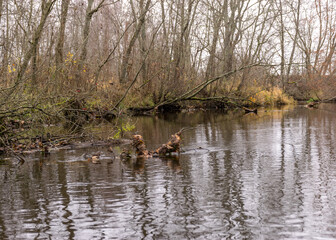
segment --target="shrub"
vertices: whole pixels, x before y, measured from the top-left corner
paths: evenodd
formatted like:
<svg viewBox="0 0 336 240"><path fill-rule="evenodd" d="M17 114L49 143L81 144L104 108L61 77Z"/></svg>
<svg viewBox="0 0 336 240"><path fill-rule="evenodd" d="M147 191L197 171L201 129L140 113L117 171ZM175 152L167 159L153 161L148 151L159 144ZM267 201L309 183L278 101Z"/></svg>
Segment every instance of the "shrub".
<svg viewBox="0 0 336 240"><path fill-rule="evenodd" d="M264 90L260 91L257 93L252 97L254 100L256 104L263 105L272 106L277 105L281 105L292 104L295 102L293 98L284 93L282 89L278 87L274 87L269 90Z"/></svg>

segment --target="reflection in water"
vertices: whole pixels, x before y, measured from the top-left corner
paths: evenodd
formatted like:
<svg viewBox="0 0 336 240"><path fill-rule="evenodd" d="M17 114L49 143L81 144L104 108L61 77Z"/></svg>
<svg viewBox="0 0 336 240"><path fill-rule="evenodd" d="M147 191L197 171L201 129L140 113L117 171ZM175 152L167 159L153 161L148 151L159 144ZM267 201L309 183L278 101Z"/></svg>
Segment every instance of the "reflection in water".
<svg viewBox="0 0 336 240"><path fill-rule="evenodd" d="M114 158L106 149L93 149L102 151L101 164L93 164L82 159L85 150L63 151L46 156L30 156L22 166L5 159L0 159L0 178L2 182L0 190L0 239L186 239L305 239L336 238L336 159L334 144L336 139L334 105L322 105L318 110L310 110L299 106L294 109L259 111L258 115L243 115L201 112L135 118L138 131L142 133L150 149L154 149L183 127L193 127L183 133L183 150L180 156L175 155L165 158L119 160ZM118 156L122 150L117 146L114 150Z"/></svg>

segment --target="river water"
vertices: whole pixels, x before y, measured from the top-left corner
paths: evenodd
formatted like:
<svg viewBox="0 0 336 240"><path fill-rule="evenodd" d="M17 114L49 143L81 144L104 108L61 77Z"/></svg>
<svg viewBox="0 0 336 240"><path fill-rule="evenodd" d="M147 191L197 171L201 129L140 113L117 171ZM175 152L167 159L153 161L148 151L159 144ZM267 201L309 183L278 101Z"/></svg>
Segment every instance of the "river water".
<svg viewBox="0 0 336 240"><path fill-rule="evenodd" d="M37 154L29 156L23 165L18 165L15 160L0 159L0 239L336 239L336 154L335 150L336 136L336 106L327 104L318 109L309 110L301 106L269 110L261 109L257 115L252 114L209 112L198 111L189 113L170 114L152 117L138 117L131 120L136 124L138 133L143 135L149 148L153 149L166 142L170 135L184 127L189 127L182 135L183 143L180 156L123 162L116 158L112 163L112 156L105 148L59 151L46 157ZM83 153L97 150L102 151L101 164L93 164L83 160ZM123 147L115 147L114 152L118 155Z"/></svg>

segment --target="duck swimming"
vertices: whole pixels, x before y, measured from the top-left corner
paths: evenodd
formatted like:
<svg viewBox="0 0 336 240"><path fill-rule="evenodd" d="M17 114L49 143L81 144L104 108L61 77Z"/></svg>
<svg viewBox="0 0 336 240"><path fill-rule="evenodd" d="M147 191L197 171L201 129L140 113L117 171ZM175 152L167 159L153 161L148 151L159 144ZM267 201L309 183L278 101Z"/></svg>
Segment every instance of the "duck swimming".
<svg viewBox="0 0 336 240"><path fill-rule="evenodd" d="M88 162L92 162L94 164L100 164L100 157L101 153L99 152L97 152L95 153L90 154L86 153L82 156L86 159L87 159Z"/></svg>
<svg viewBox="0 0 336 240"><path fill-rule="evenodd" d="M129 160L131 157L131 155L127 149L123 149L123 150L120 155L120 159L124 161Z"/></svg>

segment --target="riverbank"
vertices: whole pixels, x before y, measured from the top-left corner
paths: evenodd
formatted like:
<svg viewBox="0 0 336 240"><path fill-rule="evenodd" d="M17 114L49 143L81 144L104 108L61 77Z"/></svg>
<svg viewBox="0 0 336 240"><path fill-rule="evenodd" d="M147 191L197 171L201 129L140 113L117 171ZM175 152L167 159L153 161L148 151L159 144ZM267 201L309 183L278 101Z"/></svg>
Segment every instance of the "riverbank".
<svg viewBox="0 0 336 240"><path fill-rule="evenodd" d="M25 102L35 102L34 107L25 107L24 103L19 106L8 106L8 111L2 114L0 120L1 120L0 147L1 152L26 152L37 151L46 152L48 148L52 149L58 147L76 144L80 142L95 142L104 141L107 145L112 141L116 142L121 138L129 138L133 132L137 130L134 125L130 120L130 116L146 115L156 115L161 113L176 112L213 111L213 110L226 112L231 111L256 112L258 107L267 106L276 106L296 103L294 99L285 94L280 88L272 88L269 90L256 89L250 90L255 94L247 95L238 94L219 97L212 97L204 95L200 97L187 98L177 97L164 100L156 104L144 101L135 103L132 97L125 99L123 105L115 108L115 101L107 96L98 92L76 92L69 96L65 97L52 97L42 100L31 95L24 96ZM102 130L98 127L102 124L107 124L107 128Z"/></svg>

